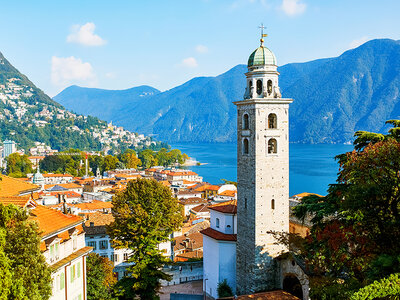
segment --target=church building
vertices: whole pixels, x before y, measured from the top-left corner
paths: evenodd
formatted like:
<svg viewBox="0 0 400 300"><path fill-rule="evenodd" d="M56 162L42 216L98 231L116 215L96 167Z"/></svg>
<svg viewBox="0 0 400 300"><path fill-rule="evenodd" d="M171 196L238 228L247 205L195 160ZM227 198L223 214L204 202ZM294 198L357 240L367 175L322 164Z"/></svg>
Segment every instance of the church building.
<svg viewBox="0 0 400 300"><path fill-rule="evenodd" d="M246 74L246 88L243 100L234 102L237 107L237 225L235 232L235 248L231 248L236 258L235 266L213 266L207 263L215 253L204 244L204 269L203 290L213 298L218 298L208 290L204 290L204 285L215 287L226 278L236 295L245 295L279 289L285 289L301 299L308 299L308 280L302 269L290 253L286 245L278 242L271 232L289 234L289 105L294 99L282 98L279 86L279 76L275 55L264 44L265 35L261 32L260 46L251 54L248 60L248 70ZM209 268L216 270L224 270L228 269L236 274L231 274L235 279L210 276L213 271ZM217 229L211 218L211 228ZM232 257L231 252L224 255Z"/></svg>

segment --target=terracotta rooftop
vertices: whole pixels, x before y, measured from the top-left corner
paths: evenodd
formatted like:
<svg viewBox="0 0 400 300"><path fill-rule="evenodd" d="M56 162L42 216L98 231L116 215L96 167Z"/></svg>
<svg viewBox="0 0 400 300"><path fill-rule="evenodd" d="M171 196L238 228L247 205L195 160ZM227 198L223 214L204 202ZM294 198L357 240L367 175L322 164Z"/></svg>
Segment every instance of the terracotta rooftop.
<svg viewBox="0 0 400 300"><path fill-rule="evenodd" d="M193 191L183 190L185 191L180 191L178 192L178 196L181 195L189 195L198 194L201 192L197 191Z"/></svg>
<svg viewBox="0 0 400 300"><path fill-rule="evenodd" d="M190 205L203 203L207 203L207 200L203 199L204 198L194 197L189 197L191 198L183 199L185 198L179 199L179 203L183 205Z"/></svg>
<svg viewBox="0 0 400 300"><path fill-rule="evenodd" d="M98 200L92 200L92 202L87 202L75 204L68 204L71 206L82 209L83 210L98 210L111 208L113 207L111 202L106 202Z"/></svg>
<svg viewBox="0 0 400 300"><path fill-rule="evenodd" d="M41 174L46 178L47 176L48 178L51 177L73 177L72 175L68 174L58 174L49 173L45 174Z"/></svg>
<svg viewBox="0 0 400 300"><path fill-rule="evenodd" d="M201 231L201 233L212 238L216 240L227 241L237 241L237 235L235 234L226 234L213 229L210 227Z"/></svg>
<svg viewBox="0 0 400 300"><path fill-rule="evenodd" d="M197 173L190 171L170 171L166 173L167 175L172 176L185 176L194 175L198 175Z"/></svg>
<svg viewBox="0 0 400 300"><path fill-rule="evenodd" d="M201 204L192 208L191 207L191 211L196 212L194 213L207 212L209 211L209 206L210 205L202 203L204 204Z"/></svg>
<svg viewBox="0 0 400 300"><path fill-rule="evenodd" d="M43 238L44 237L58 232L69 227L80 225L84 221L81 217L74 215L70 214L66 215L59 211L40 205L30 211L30 219L37 221L39 227L42 232L41 234Z"/></svg>
<svg viewBox="0 0 400 300"><path fill-rule="evenodd" d="M8 177L10 176L1 175L0 186L0 196L16 196L30 193L31 192L39 190L40 188L39 186L16 178Z"/></svg>
<svg viewBox="0 0 400 300"><path fill-rule="evenodd" d="M258 293L250 295L245 295L237 296L237 298L232 297L218 298L221 299L228 300L232 299L243 300L300 300L299 298L285 291L281 290L277 290L275 291L274 291Z"/></svg>
<svg viewBox="0 0 400 300"><path fill-rule="evenodd" d="M87 218L84 224L84 229L87 235L88 234L106 234L106 225L108 225L114 221L114 218L111 213L107 214L99 212L94 212L96 213L92 213L86 214L86 218Z"/></svg>
<svg viewBox="0 0 400 300"><path fill-rule="evenodd" d="M231 190L227 190L221 193L219 193L220 196L224 196L235 197L235 196L237 192L238 191Z"/></svg>
<svg viewBox="0 0 400 300"><path fill-rule="evenodd" d="M291 196L293 197L297 197L302 198L307 196L314 195L320 197L324 197L321 195L313 193L304 192L302 193Z"/></svg>
<svg viewBox="0 0 400 300"><path fill-rule="evenodd" d="M235 214L237 213L237 200L232 200L228 201L216 204L209 206L210 209L213 210L224 213Z"/></svg>
<svg viewBox="0 0 400 300"><path fill-rule="evenodd" d="M23 196L7 196L9 197L0 196L0 203L2 203L4 205L8 205L13 204L15 205L23 208L28 207L34 207L38 205L34 200L31 200L31 196L30 195L27 195Z"/></svg>
<svg viewBox="0 0 400 300"><path fill-rule="evenodd" d="M202 249L203 247L203 237L201 233L200 232L196 232L194 233L180 236L175 238L175 242L174 251L177 251L187 249L195 250L196 249ZM185 245L185 240L189 241L188 242L187 245Z"/></svg>

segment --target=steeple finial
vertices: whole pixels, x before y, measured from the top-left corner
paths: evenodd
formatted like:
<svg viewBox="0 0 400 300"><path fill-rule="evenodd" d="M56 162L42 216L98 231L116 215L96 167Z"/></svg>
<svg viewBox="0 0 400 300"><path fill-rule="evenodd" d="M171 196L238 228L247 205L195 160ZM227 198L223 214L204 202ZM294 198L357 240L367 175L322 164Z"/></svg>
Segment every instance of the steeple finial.
<svg viewBox="0 0 400 300"><path fill-rule="evenodd" d="M263 26L263 23L260 24L262 25L258 27L261 29L261 36L260 40L261 46L263 46L264 38L265 37L267 37L267 34L265 34L264 35L263 30L267 28Z"/></svg>

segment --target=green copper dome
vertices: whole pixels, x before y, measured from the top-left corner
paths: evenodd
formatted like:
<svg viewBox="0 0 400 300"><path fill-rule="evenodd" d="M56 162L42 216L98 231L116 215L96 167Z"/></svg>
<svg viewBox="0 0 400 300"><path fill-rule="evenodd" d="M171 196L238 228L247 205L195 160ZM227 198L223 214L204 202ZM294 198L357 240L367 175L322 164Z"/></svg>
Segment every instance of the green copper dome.
<svg viewBox="0 0 400 300"><path fill-rule="evenodd" d="M254 51L250 56L248 60L248 67L250 67L260 65L277 65L275 56L270 49L262 45Z"/></svg>

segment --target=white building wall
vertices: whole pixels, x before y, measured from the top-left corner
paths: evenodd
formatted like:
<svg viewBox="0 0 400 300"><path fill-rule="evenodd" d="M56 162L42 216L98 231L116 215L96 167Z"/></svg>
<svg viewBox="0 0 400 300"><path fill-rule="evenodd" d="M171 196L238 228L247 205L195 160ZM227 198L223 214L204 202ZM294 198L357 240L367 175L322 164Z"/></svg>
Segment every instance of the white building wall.
<svg viewBox="0 0 400 300"><path fill-rule="evenodd" d="M236 293L236 242L227 242L221 241L217 244L219 244L219 261L220 265L219 274L219 283L226 279L228 284L231 288L234 294Z"/></svg>
<svg viewBox="0 0 400 300"><path fill-rule="evenodd" d="M219 212L214 210L210 210L210 226L211 228L224 233L229 234L236 234L237 232L237 220L236 215L227 214ZM219 220L219 227L217 227L217 217Z"/></svg>
<svg viewBox="0 0 400 300"><path fill-rule="evenodd" d="M203 235L203 279L203 290L209 295L214 298L218 298L217 292L217 288L219 280L219 270L220 266L219 257L219 246L217 241L207 236Z"/></svg>

